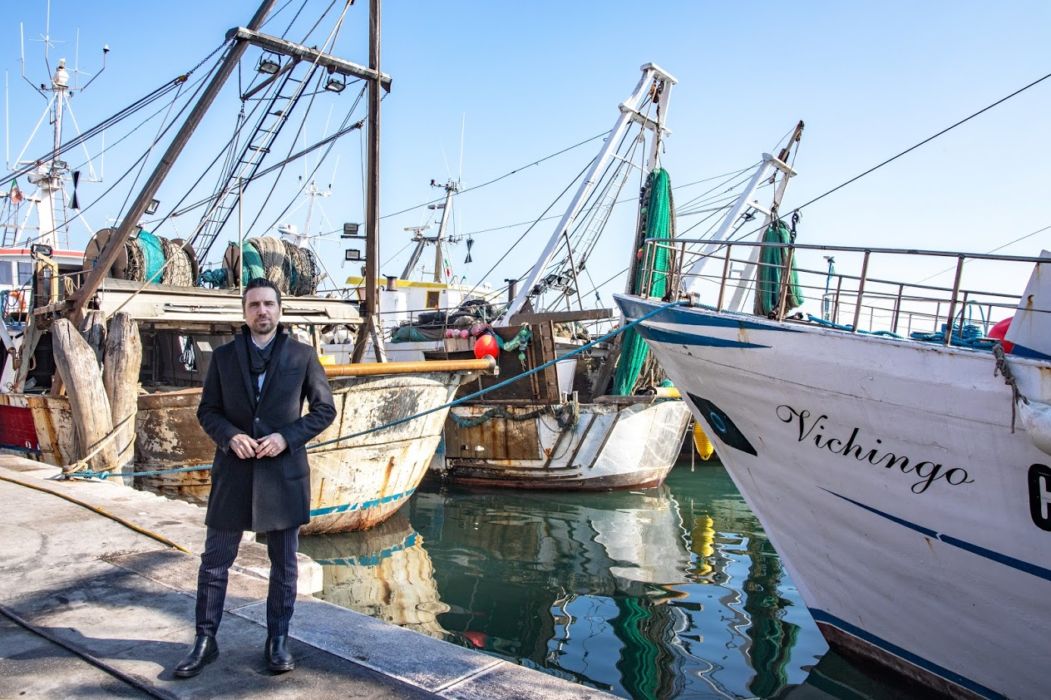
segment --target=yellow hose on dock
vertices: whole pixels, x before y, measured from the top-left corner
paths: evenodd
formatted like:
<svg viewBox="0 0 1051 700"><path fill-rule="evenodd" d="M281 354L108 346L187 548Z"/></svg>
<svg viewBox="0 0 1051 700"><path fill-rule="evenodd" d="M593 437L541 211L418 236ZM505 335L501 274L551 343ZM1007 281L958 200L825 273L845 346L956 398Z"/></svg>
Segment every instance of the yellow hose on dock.
<svg viewBox="0 0 1051 700"><path fill-rule="evenodd" d="M0 475L0 480L53 495L85 508L110 519L136 532L149 537L161 543L187 554L193 554L191 551L165 537L111 513L101 508L59 492L19 480Z"/></svg>

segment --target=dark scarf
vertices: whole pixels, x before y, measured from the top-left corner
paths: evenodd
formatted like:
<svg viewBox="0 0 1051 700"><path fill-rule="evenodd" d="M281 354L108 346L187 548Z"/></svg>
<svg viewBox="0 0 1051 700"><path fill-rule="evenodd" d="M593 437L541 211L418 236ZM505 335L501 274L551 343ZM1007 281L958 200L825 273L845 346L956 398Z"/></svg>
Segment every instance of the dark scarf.
<svg viewBox="0 0 1051 700"><path fill-rule="evenodd" d="M266 372L268 368L277 336L275 335L265 347L261 348L257 346L253 339L249 336L248 348L249 352L249 367L251 374L255 377Z"/></svg>
<svg viewBox="0 0 1051 700"><path fill-rule="evenodd" d="M278 336L283 330L279 327L271 341L263 348L259 348L253 340L250 330L245 326L246 342L249 366L253 387L256 393L256 399L259 400L260 388L259 376L268 371L274 350L277 345Z"/></svg>

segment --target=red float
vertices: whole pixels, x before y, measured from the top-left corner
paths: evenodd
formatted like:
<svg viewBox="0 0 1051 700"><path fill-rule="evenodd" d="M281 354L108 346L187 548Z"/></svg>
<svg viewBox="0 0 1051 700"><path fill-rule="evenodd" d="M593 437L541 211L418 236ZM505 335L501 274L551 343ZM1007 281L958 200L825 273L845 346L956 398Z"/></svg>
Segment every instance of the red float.
<svg viewBox="0 0 1051 700"><path fill-rule="evenodd" d="M500 351L498 344L493 335L489 334L485 334L478 337L475 342L474 349L474 356L478 359L488 356L498 358Z"/></svg>
<svg viewBox="0 0 1051 700"><path fill-rule="evenodd" d="M1014 344L1004 339L1012 321L1013 317L1009 317L1000 321L993 326L988 333L988 337L995 339L1000 340L1003 348L1006 353L1011 353L1013 349Z"/></svg>

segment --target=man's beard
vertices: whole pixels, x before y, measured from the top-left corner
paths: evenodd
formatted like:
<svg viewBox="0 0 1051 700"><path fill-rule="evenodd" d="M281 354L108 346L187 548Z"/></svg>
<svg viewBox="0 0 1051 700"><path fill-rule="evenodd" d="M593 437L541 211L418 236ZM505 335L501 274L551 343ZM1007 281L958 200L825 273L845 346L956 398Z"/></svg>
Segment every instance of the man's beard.
<svg viewBox="0 0 1051 700"><path fill-rule="evenodd" d="M273 330L276 324L273 320L267 319L255 319L250 327L252 331L258 334L264 335Z"/></svg>

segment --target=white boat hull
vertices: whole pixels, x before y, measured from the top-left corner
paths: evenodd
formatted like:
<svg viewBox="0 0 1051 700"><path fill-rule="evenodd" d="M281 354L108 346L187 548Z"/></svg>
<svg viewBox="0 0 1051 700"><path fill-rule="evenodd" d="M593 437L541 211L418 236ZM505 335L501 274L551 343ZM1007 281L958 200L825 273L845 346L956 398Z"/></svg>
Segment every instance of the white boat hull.
<svg viewBox="0 0 1051 700"><path fill-rule="evenodd" d="M1019 421L1012 432L1012 393L994 373L996 362L991 353L881 338L678 306L642 323L639 330L713 439L721 460L770 535L819 626L831 645L889 666L940 691L961 696L1045 697L1047 684L1042 662L1051 650L1045 623L1051 610L1051 467L1051 457L1035 447ZM1045 361L1010 359L1021 393L1042 402L1051 396L1051 374ZM658 305L634 297L617 297L627 317L634 320Z"/></svg>
<svg viewBox="0 0 1051 700"><path fill-rule="evenodd" d="M445 457L431 466L447 480L464 484L542 489L589 490L653 487L662 483L675 463L690 419L690 410L681 400L659 400L650 402L599 402L579 405L579 419L573 425L565 427L549 413L519 421L509 416L535 413L545 406L532 404L508 406L503 410L508 416L494 416L467 428L462 422L478 419L500 407L488 404L457 407L452 409L446 425Z"/></svg>

